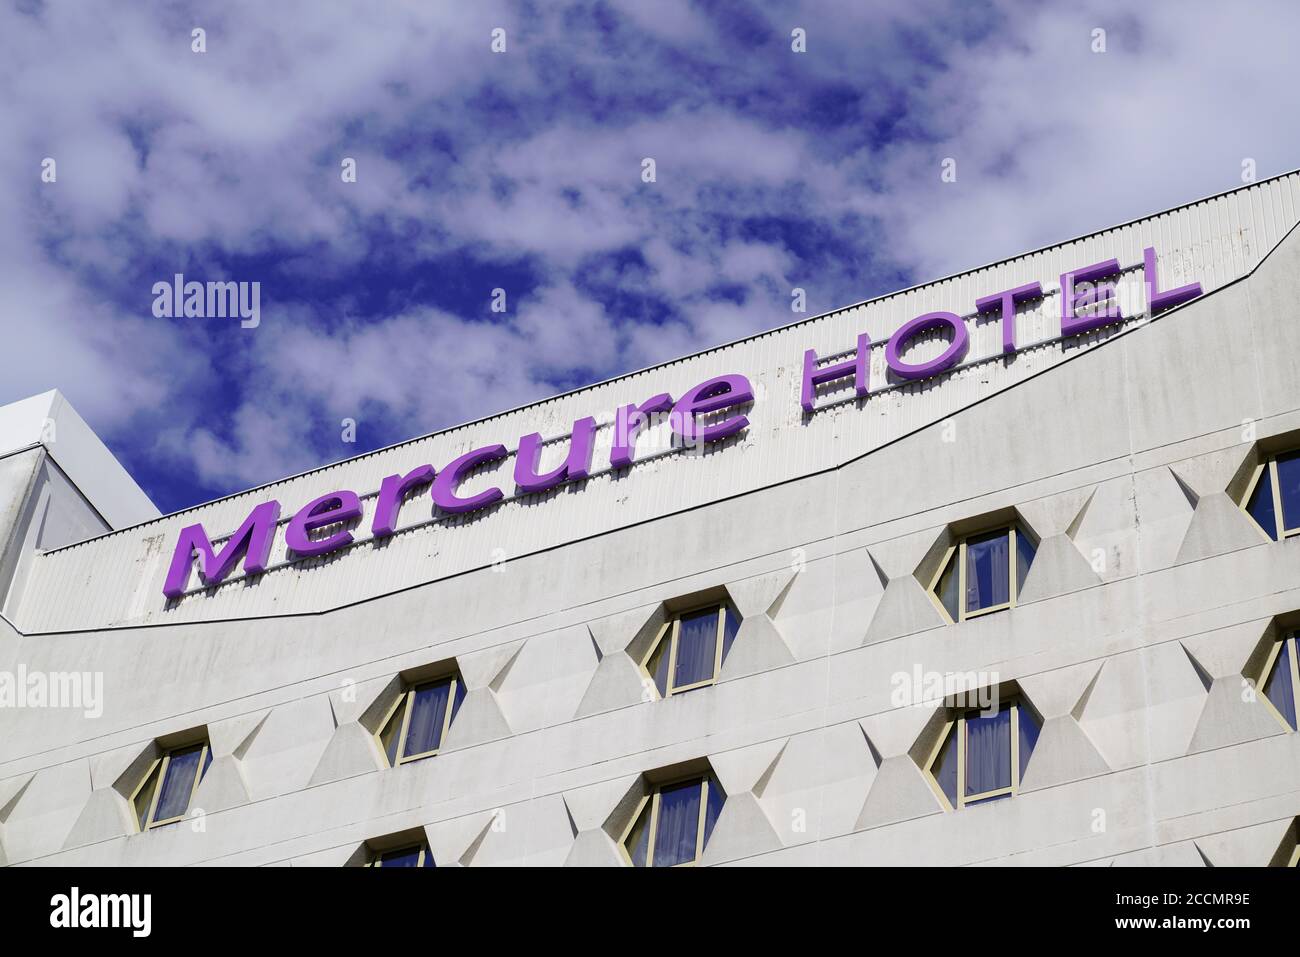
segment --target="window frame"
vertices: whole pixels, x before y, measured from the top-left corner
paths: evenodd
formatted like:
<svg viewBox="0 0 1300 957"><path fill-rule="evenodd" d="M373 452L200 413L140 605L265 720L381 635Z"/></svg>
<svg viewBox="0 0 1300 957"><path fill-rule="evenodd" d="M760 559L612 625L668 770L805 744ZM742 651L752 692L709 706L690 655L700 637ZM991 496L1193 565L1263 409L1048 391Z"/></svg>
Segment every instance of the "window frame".
<svg viewBox="0 0 1300 957"><path fill-rule="evenodd" d="M1300 526L1289 529L1285 528L1286 519L1283 509L1277 465L1278 455L1286 455L1300 450L1288 449L1281 452L1269 454L1266 460L1257 465L1238 506L1258 531L1270 542L1280 542L1289 537L1300 535ZM1249 512L1249 503L1263 475L1265 469L1269 470L1273 506L1274 524L1274 535L1270 535Z"/></svg>
<svg viewBox="0 0 1300 957"><path fill-rule="evenodd" d="M436 861L433 857L427 840L399 845L381 850L369 849L369 857L363 867L374 868L381 868L383 855L418 849L417 868L436 867Z"/></svg>
<svg viewBox="0 0 1300 957"><path fill-rule="evenodd" d="M927 780L947 811L955 811L1005 795L1014 796L1020 793L1020 710L1029 706L1018 695L1005 701L1000 701L997 710L1011 709L1010 731L1011 743L1011 783L1009 787L999 788L973 795L966 795L967 763L966 722L969 715L984 712L979 706L959 709L946 721L928 757L924 769ZM954 725L960 725L957 735L957 806L953 806L934 772L935 765Z"/></svg>
<svg viewBox="0 0 1300 957"><path fill-rule="evenodd" d="M129 797L139 833L184 820L188 814L196 792L206 773L211 751L210 742L206 739L200 742L193 742L168 749L152 761L138 784ZM162 820L154 820L159 800L172 758L177 754L190 752L196 749L200 752L199 761L185 806L185 811L178 815ZM136 801L143 790L152 784L152 792L144 822L140 822Z"/></svg>
<svg viewBox="0 0 1300 957"><path fill-rule="evenodd" d="M1297 731L1278 710L1264 690L1275 666L1277 665L1283 646L1289 642L1291 646L1289 659L1293 698L1296 704L1297 714L1297 723L1300 724L1300 663L1297 659L1297 653L1300 653L1300 632L1289 632L1280 640L1274 641L1260 673L1260 678L1256 686L1256 697L1267 705L1269 712L1290 732Z"/></svg>
<svg viewBox="0 0 1300 957"><path fill-rule="evenodd" d="M955 624L993 613L1017 607L1019 596L1019 586L1017 570L1018 548L1018 536L1024 534L1034 545L1036 558L1038 545L1028 533L1023 533L1015 523L1001 526L995 526L965 535L947 549L928 585L927 592L949 623ZM1009 601L971 611L966 610L967 562L967 544L970 539L978 538L1004 530L1008 535L1008 585ZM938 593L939 582L956 554L958 581L958 618L953 620Z"/></svg>
<svg viewBox="0 0 1300 957"><path fill-rule="evenodd" d="M661 700L681 693L716 684L719 679L724 656L724 641L727 613L729 609L736 615L738 632L741 621L740 617L726 600L700 604L678 612L661 626L639 665L658 693L658 687L649 668L649 663L664 640L669 641L666 689L661 695ZM706 611L715 607L717 616L713 673L709 678L679 687L674 684L677 656L680 640L680 625L683 618Z"/></svg>
<svg viewBox="0 0 1300 957"><path fill-rule="evenodd" d="M701 786L696 838L696 849L694 859L670 866L675 868L696 866L702 857L706 843L705 831L708 809L709 788L713 785L711 773L697 773L677 777L654 784L649 792L640 799L617 843L627 865L635 867L627 842L648 802L653 802L647 824L648 836L645 868L654 868L654 854L661 793L664 788L672 788L697 780Z"/></svg>
<svg viewBox="0 0 1300 957"><path fill-rule="evenodd" d="M463 685L463 680L457 671L422 680L416 683L404 683L403 689L394 702L384 713L374 737L389 768L435 756L443 749L456 709L456 697L458 686ZM416 755L405 755L405 746L415 699L415 695L418 691L443 682L449 682L449 689L442 729L438 739L438 747ZM400 727L398 731L398 742L395 760L389 763L387 748L383 740L383 733L399 708L404 708Z"/></svg>

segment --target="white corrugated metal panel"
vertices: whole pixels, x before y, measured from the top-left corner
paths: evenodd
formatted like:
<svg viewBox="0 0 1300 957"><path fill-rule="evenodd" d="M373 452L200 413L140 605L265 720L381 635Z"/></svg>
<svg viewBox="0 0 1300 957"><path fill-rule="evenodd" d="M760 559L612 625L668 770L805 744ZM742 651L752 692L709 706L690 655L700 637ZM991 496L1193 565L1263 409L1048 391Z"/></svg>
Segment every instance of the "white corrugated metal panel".
<svg viewBox="0 0 1300 957"><path fill-rule="evenodd" d="M1166 213L813 319L471 424L395 446L38 557L15 613L18 626L30 631L77 630L128 624L227 619L322 610L425 582L734 495L841 464L1052 366L1077 350L1105 344L1109 331L1078 337L1067 351L1060 342L1058 278L1064 272L1115 257L1125 269L1117 290L1124 313L1139 322L1146 304L1141 265L1144 246L1157 248L1163 288L1198 280L1207 293L1243 276L1296 224L1300 174L1290 174ZM180 528L200 521L212 535L233 531L257 503L277 497L287 517L316 496L347 488L372 496L384 476L428 463L440 468L470 448L500 442L513 449L521 433L560 436L582 415L611 415L617 407L665 391L676 395L710 377L729 373L746 374L758 393L747 432L699 456L666 450L647 433L638 443L638 464L617 480L607 473L545 495L514 498L487 512L442 521L431 516L427 498L408 504L402 511L403 530L382 550L367 541L369 514L357 530L358 544L324 559L286 563L283 536L278 537L271 568L252 588L233 583L188 595L168 608L160 588ZM830 404L853 393L847 385L821 401L818 412L806 418L799 405L804 349L813 348L823 357L850 350L863 330L873 337L872 388L886 384L883 342L891 332L918 314L944 309L966 316L972 342L965 366L946 376L881 392L864 403ZM1017 319L1019 350L1011 360L1000 359L1000 324L973 320L974 299L1036 279L1049 295ZM512 459L466 484L468 493L493 483L509 489ZM593 468L607 461L611 429L602 427ZM568 448L562 440L549 446L542 465L558 464ZM910 360L936 353L938 342L917 343Z"/></svg>

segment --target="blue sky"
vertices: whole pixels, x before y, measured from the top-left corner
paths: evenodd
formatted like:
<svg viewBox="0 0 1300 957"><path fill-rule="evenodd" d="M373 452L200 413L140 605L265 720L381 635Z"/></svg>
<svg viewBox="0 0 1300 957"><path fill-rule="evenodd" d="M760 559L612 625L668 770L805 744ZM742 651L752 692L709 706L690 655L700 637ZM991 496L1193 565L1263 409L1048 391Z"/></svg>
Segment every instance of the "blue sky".
<svg viewBox="0 0 1300 957"><path fill-rule="evenodd" d="M1260 178L1300 166L1300 90L1289 67L1300 14L1294 2L1220 3L788 2L383 3L236 2L115 4L110 17L81 4L22 1L0 10L0 368L0 403L59 387L166 512L791 321L791 288L806 289L810 315L1240 185L1247 159ZM262 325L242 330L236 320L153 317L151 286L174 275L262 283ZM340 181L342 157L356 158L357 183ZM206 29L207 53L191 52L192 28ZM57 160L57 182L40 182L43 158ZM491 312L492 289L506 289L508 311ZM342 441L342 419L358 420L356 444ZM956 159L957 182L941 183L941 162ZM641 182L643 158L656 160L656 183ZM807 53L790 49L793 29L806 30ZM491 52L493 29L505 29L506 53ZM1096 29L1105 30L1106 52L1093 52Z"/></svg>

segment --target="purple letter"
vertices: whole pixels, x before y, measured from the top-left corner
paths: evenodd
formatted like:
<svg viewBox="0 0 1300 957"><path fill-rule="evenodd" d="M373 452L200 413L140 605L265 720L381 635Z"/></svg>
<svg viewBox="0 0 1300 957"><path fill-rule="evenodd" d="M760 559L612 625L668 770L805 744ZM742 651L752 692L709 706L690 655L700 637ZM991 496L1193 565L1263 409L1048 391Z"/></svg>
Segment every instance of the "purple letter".
<svg viewBox="0 0 1300 957"><path fill-rule="evenodd" d="M866 396L869 391L869 371L871 342L868 333L863 333L858 336L856 358L818 369L818 358L814 350L809 349L805 351L801 404L805 411L813 413L815 406L815 386L853 374L855 378L855 390L858 397Z"/></svg>
<svg viewBox="0 0 1300 957"><path fill-rule="evenodd" d="M740 414L710 425L702 426L696 421L696 416L719 411L754 401L749 381L743 375L724 375L706 381L687 391L674 405L672 413L672 428L683 441L704 443L720 440L741 431L748 425L747 416Z"/></svg>
<svg viewBox="0 0 1300 957"><path fill-rule="evenodd" d="M648 416L668 412L672 407L673 401L669 393L661 393L647 400L639 406L634 403L621 407L615 417L613 442L610 457L610 466L615 469L626 467L632 463L636 437L643 427L648 424Z"/></svg>
<svg viewBox="0 0 1300 957"><path fill-rule="evenodd" d="M385 477L381 484L372 525L372 535L377 538L386 537L394 533L398 513L405 498L412 488L432 482L434 478L434 471L431 465L421 465L404 476L398 474Z"/></svg>
<svg viewBox="0 0 1300 957"><path fill-rule="evenodd" d="M1118 260L1112 259L1061 275L1062 336L1074 335L1110 324L1123 318L1114 297L1114 287L1110 285L1093 286L1080 292L1075 292L1075 282L1094 283L1098 280L1118 274L1120 270ZM1081 317L1077 315L1078 307L1100 304L1100 309L1094 314Z"/></svg>
<svg viewBox="0 0 1300 957"><path fill-rule="evenodd" d="M570 437L569 455L561 466L545 475L539 475L536 471L542 443L539 432L520 437L513 478L522 493L542 492L568 481L579 480L587 477L591 464L596 426L594 417L585 417L574 422Z"/></svg>
<svg viewBox="0 0 1300 957"><path fill-rule="evenodd" d="M351 521L363 514L357 494L351 491L343 490L319 497L300 509L291 520L286 530L286 544L295 555L303 557L317 556L348 545L354 540L350 531L342 529L322 539L314 540L309 537L310 532L334 524Z"/></svg>
<svg viewBox="0 0 1300 957"><path fill-rule="evenodd" d="M491 487L475 495L467 497L458 496L456 490L464 476L480 465L505 458L508 453L503 445L497 444L473 450L457 458L438 474L431 489L431 496L435 504L442 510L449 513L464 513L488 506L502 499L504 495L498 487Z"/></svg>
<svg viewBox="0 0 1300 957"><path fill-rule="evenodd" d="M1158 311L1176 306L1202 294L1201 285L1196 282L1164 292L1158 292L1159 287L1156 266L1156 256L1154 247L1146 247L1144 251L1144 267L1145 281L1148 291L1150 313L1154 316Z"/></svg>
<svg viewBox="0 0 1300 957"><path fill-rule="evenodd" d="M968 347L968 331L962 319L954 313L939 311L918 316L901 327L890 337L886 349L886 360L889 368L899 377L908 380L916 380L926 378L942 372L958 363L965 354ZM937 358L924 363L916 364L905 363L900 357L903 343L915 335L944 326L950 327L954 338L945 351Z"/></svg>
<svg viewBox="0 0 1300 957"><path fill-rule="evenodd" d="M186 590L196 547L200 556L200 575L204 585L216 585L229 574L242 556L246 574L256 574L265 570L277 525L280 508L278 501L270 501L255 507L239 528L229 539L219 555L215 555L210 541L202 525L197 524L186 527L180 533L163 589L164 595L170 599L179 598Z"/></svg>
<svg viewBox="0 0 1300 957"><path fill-rule="evenodd" d="M1000 308L1003 345L1003 354L1009 354L1016 351L1015 334L1015 308L1018 303L1043 297L1042 288L1038 282L1033 282L999 293L977 299L976 310L981 313Z"/></svg>

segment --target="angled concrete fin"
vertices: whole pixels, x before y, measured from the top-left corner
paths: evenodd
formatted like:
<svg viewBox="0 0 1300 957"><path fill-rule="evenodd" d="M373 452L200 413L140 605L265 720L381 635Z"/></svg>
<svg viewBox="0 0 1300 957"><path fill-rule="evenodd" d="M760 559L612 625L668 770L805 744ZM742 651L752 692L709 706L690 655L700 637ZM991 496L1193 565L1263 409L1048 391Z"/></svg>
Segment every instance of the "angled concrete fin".
<svg viewBox="0 0 1300 957"><path fill-rule="evenodd" d="M0 787L0 825L7 821L35 778L35 772L31 772L25 775L20 775L5 781Z"/></svg>
<svg viewBox="0 0 1300 957"><path fill-rule="evenodd" d="M1107 763L1080 725L1070 715L1046 719L1037 742L1029 759L1021 786L1024 792L1098 776L1111 771Z"/></svg>
<svg viewBox="0 0 1300 957"><path fill-rule="evenodd" d="M894 823L943 812L939 800L919 769L908 755L887 758L882 762L871 785L856 824L857 830Z"/></svg>
<svg viewBox="0 0 1300 957"><path fill-rule="evenodd" d="M613 811L639 781L642 776L638 773L563 792L563 798L567 809L579 832L601 827Z"/></svg>
<svg viewBox="0 0 1300 957"><path fill-rule="evenodd" d="M766 614L744 619L719 674L719 680L727 680L755 673L768 671L793 663L795 659L792 651L777 627Z"/></svg>
<svg viewBox="0 0 1300 957"><path fill-rule="evenodd" d="M872 616L862 644L871 644L941 626L946 623L941 613L914 577L910 575L890 580Z"/></svg>
<svg viewBox="0 0 1300 957"><path fill-rule="evenodd" d="M479 853L488 835L491 831L493 822L490 818L458 859L459 864L463 867L472 866L474 860Z"/></svg>
<svg viewBox="0 0 1300 957"><path fill-rule="evenodd" d="M1077 536L1084 520L1096 497L1097 489L1095 485L1088 493L1087 497L1067 526L1065 534L1073 541Z"/></svg>
<svg viewBox="0 0 1300 957"><path fill-rule="evenodd" d="M1214 678L1201 663L1188 647L1185 642L1180 642L1180 646L1193 669L1197 677L1208 694L1214 682Z"/></svg>
<svg viewBox="0 0 1300 957"><path fill-rule="evenodd" d="M1261 695L1257 694L1254 701L1243 700L1243 689L1240 677L1215 679L1208 693L1205 705L1188 748L1188 753L1217 749L1265 737L1287 733L1287 729L1270 712Z"/></svg>
<svg viewBox="0 0 1300 957"><path fill-rule="evenodd" d="M602 658L615 652L624 650L648 628L657 629L665 618L661 603L653 603L589 622L588 627L596 643Z"/></svg>
<svg viewBox="0 0 1300 957"><path fill-rule="evenodd" d="M505 682L523 650L525 644L521 640L489 683L489 689L500 694Z"/></svg>
<svg viewBox="0 0 1300 957"><path fill-rule="evenodd" d="M244 759L259 733L260 733L272 711L267 710L243 739L234 749L234 757L241 761Z"/></svg>
<svg viewBox="0 0 1300 957"><path fill-rule="evenodd" d="M784 748L788 739L783 738L710 756L710 764L723 788L729 796L752 790L757 786L758 781L768 774Z"/></svg>
<svg viewBox="0 0 1300 957"><path fill-rule="evenodd" d="M1190 506L1195 509L1199 501L1200 496L1181 475L1170 466L1169 471L1174 480Z"/></svg>
<svg viewBox="0 0 1300 957"><path fill-rule="evenodd" d="M779 849L783 846L780 837L755 796L749 791L727 797L714 828L706 844L699 864L704 865L745 858Z"/></svg>
<svg viewBox="0 0 1300 957"><path fill-rule="evenodd" d="M1272 864L1279 848L1291 828L1293 818L1289 818L1256 825L1238 828L1197 838L1196 843L1203 856L1215 866L1234 867L1264 867Z"/></svg>
<svg viewBox="0 0 1300 957"><path fill-rule="evenodd" d="M368 730L354 720L338 727L326 747L309 782L312 786L342 779L382 769L386 766L375 740Z"/></svg>
<svg viewBox="0 0 1300 957"><path fill-rule="evenodd" d="M1096 680L1104 664L1093 662L1083 662L1079 664L1024 677L1019 680L1020 688L1038 713L1045 719L1066 715L1079 705L1081 699Z"/></svg>
<svg viewBox="0 0 1300 957"><path fill-rule="evenodd" d="M494 692L488 687L481 687L475 690L468 691L448 730L444 748L451 749L465 747L509 736L512 731Z"/></svg>
<svg viewBox="0 0 1300 957"><path fill-rule="evenodd" d="M136 829L129 803L112 787L92 791L87 802L62 846L66 849L95 843L133 833Z"/></svg>
<svg viewBox="0 0 1300 957"><path fill-rule="evenodd" d="M581 831L576 837L564 863L564 867L611 867L628 866L614 841L602 828Z"/></svg>
<svg viewBox="0 0 1300 957"><path fill-rule="evenodd" d="M251 799L242 771L241 764L232 754L214 758L195 791L191 804L192 808L208 814L245 804Z"/></svg>
<svg viewBox="0 0 1300 957"><path fill-rule="evenodd" d="M792 584L798 572L792 569L782 570L726 584L726 589L743 619L770 613L773 607L778 605Z"/></svg>
<svg viewBox="0 0 1300 957"><path fill-rule="evenodd" d="M1102 580L1068 535L1063 533L1049 536L1041 540L1018 597L1019 602L1026 603L1087 588L1099 584Z"/></svg>
<svg viewBox="0 0 1300 957"><path fill-rule="evenodd" d="M1192 562L1266 543L1265 539L1242 510L1222 491L1201 497L1194 511L1176 558L1178 564Z"/></svg>
<svg viewBox="0 0 1300 957"><path fill-rule="evenodd" d="M521 641L457 657L456 663L467 688L473 690L484 688L494 683L513 662L524 643Z"/></svg>
<svg viewBox="0 0 1300 957"><path fill-rule="evenodd" d="M208 738L214 758L232 754L254 735L270 713L270 708L221 721L212 722L207 725Z"/></svg>
<svg viewBox="0 0 1300 957"><path fill-rule="evenodd" d="M1238 624L1182 639L1181 644L1198 667L1212 679L1240 675L1256 650L1260 648L1270 630L1267 621L1255 620Z"/></svg>
<svg viewBox="0 0 1300 957"><path fill-rule="evenodd" d="M639 667L624 652L610 653L600 661L575 715L581 717L632 705L646 700L645 676Z"/></svg>

